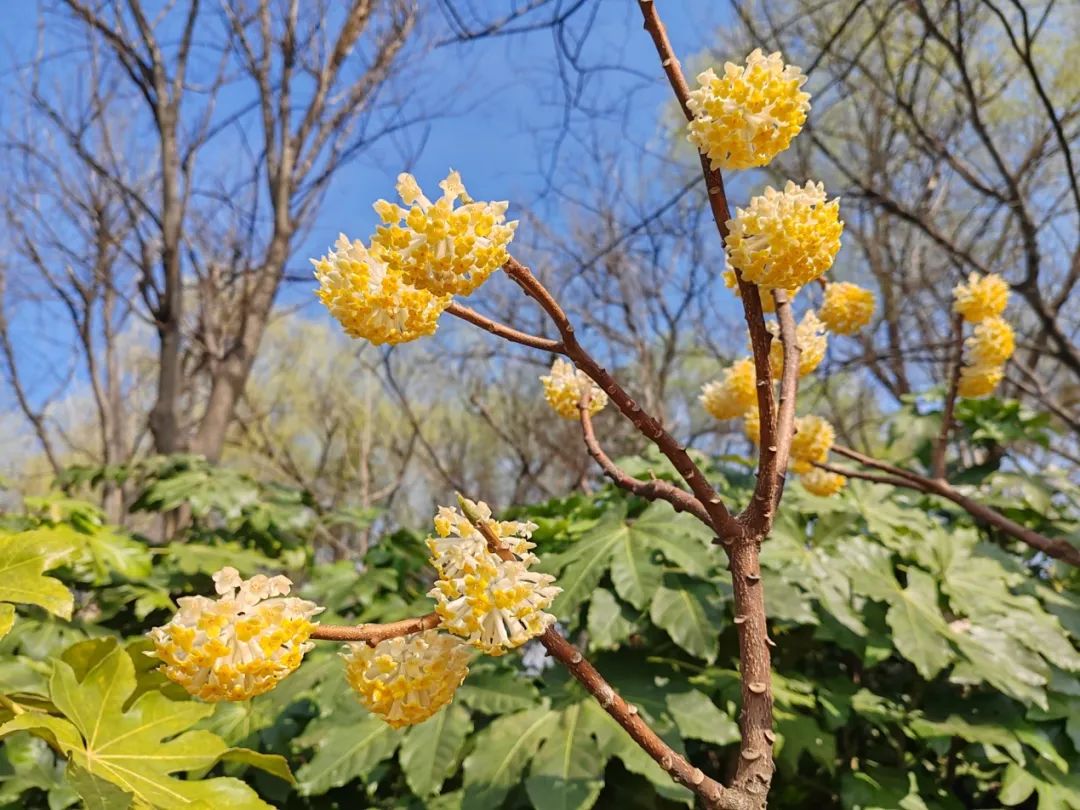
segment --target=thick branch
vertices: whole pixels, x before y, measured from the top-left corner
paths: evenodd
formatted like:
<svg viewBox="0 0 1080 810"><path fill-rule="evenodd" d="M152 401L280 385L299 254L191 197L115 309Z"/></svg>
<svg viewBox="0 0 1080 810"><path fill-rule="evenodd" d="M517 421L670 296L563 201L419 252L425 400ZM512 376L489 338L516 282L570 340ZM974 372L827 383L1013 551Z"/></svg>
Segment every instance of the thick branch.
<svg viewBox="0 0 1080 810"><path fill-rule="evenodd" d="M383 624L370 623L351 626L317 625L311 635L311 639L336 641L363 642L373 646L384 640L420 632L438 627L440 622L438 615L433 612L426 615Z"/></svg>
<svg viewBox="0 0 1080 810"><path fill-rule="evenodd" d="M934 445L931 466L931 474L933 478L945 481L945 473L946 453L951 432L961 368L963 347L962 330L963 320L961 315L955 315L953 321L953 355L951 359L951 365L948 390L946 395L939 434Z"/></svg>
<svg viewBox="0 0 1080 810"><path fill-rule="evenodd" d="M676 512L689 512L705 524L710 526L710 518L703 505L691 494L662 479L655 479L648 481L639 480L618 467L602 449L596 436L588 408L589 398L587 392L579 404L583 438L590 455L617 486L649 501L664 500L671 504Z"/></svg>

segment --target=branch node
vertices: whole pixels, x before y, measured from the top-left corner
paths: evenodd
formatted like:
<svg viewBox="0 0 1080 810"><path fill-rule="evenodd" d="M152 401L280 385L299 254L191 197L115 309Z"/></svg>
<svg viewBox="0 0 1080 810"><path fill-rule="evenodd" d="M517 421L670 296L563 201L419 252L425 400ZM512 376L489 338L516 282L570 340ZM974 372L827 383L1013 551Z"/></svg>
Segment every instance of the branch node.
<svg viewBox="0 0 1080 810"><path fill-rule="evenodd" d="M751 693L758 694L764 694L768 688L766 683L760 682L750 682L747 687ZM738 619L736 619L737 623Z"/></svg>

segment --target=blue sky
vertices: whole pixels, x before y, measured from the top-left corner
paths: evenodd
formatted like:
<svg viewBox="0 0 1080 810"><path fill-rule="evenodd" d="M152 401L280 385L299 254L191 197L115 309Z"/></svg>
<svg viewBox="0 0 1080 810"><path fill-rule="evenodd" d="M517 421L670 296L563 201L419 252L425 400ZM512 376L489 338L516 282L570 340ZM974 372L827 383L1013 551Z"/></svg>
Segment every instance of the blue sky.
<svg viewBox="0 0 1080 810"><path fill-rule="evenodd" d="M306 257L321 255L340 231L365 237L375 225L370 203L377 197L393 197L394 177L404 168L411 169L431 192L450 167L460 170L471 193L478 198L510 199L513 206L527 206L557 225L566 202L551 190L550 179L572 175L585 156L574 136L559 138L561 132L593 131L627 153L618 170L637 182L651 182L649 177L631 177L645 163L634 160L634 151L655 145L659 152L669 147L661 122L670 105L670 92L635 4L624 0L599 0L587 9L595 15L580 54L581 65L606 68L590 72L583 86L585 104L624 104L623 119L596 122L589 109L571 109L567 127L562 126L568 107L560 84L554 80L558 63L553 30L440 47L427 54L419 66L410 65L399 81L414 86L439 114L418 127L376 145L340 170L315 222L290 263L291 273L308 273ZM14 316L11 329L22 356L38 361L30 381L35 395L54 394L68 374L60 358L64 344L71 339L49 308L21 308ZM0 0L5 15L0 37L0 98L11 99L10 89L18 83L34 53L38 35L39 5L28 0ZM707 48L729 13L728 5L698 0L664 4L665 19L677 50L686 58ZM319 317L309 284L287 284L278 301L300 306L313 317ZM445 25L435 3L424 0L429 31ZM572 45L587 17L579 13L565 33ZM0 100L0 123L9 127L14 105ZM509 0L487 0L477 6L499 9L510 7ZM0 411L11 406L6 394L0 394ZM227 146L211 159L228 160ZM55 16L45 18L52 36ZM403 165L411 154L418 154L415 164ZM63 61L63 51L49 55Z"/></svg>

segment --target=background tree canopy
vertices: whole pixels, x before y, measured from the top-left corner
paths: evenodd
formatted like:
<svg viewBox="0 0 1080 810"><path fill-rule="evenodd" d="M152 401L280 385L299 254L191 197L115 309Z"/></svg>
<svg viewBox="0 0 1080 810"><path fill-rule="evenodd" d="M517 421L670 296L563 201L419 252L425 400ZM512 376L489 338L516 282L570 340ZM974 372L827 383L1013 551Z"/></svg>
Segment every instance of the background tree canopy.
<svg viewBox="0 0 1080 810"><path fill-rule="evenodd" d="M448 322L431 341L384 349L349 340L314 302L308 256L321 255L345 220L358 233L376 220L366 207L408 169L430 183L450 165L522 221L515 247L562 301L596 355L689 447L727 501L745 503L754 485L753 445L697 405L698 388L746 347L743 317L722 279L724 264L696 161L633 5L592 2L161 3L70 0L12 5L0 73L0 168L6 181L0 235L0 364L5 486L0 536L0 807L123 807L656 808L693 802L535 642L519 654L479 659L452 705L421 725L397 732L363 710L348 690L334 645L322 643L278 689L240 704L200 704L154 670L145 631L167 620L181 596L213 592L209 575L223 567L288 574L331 624L391 621L430 610L426 538L434 508L457 490L492 503L499 515L534 520L541 564L564 588L553 608L562 628L673 748L719 780L739 757L737 643L726 557L694 519L604 484L574 425L551 414L537 381L552 359ZM832 276L874 288L880 308L862 336L832 342L819 374L800 391L800 410L829 417L843 446L930 476L951 357L950 293L971 272L1000 274L1010 283L1018 349L996 398L961 401L946 476L959 492L1038 533L1080 547L1080 306L1080 93L1077 6L1054 1L761 2L661 4L689 74L761 47L805 68L814 108L804 133L776 165L735 178L727 192L737 206L764 182L818 177L843 204L844 246ZM777 772L770 807L1080 809L1080 575L943 497L862 479L827 500L791 480L761 560L773 651ZM677 474L614 414L595 417L606 448L631 475L677 481ZM540 336L554 330L498 278L468 305Z"/></svg>

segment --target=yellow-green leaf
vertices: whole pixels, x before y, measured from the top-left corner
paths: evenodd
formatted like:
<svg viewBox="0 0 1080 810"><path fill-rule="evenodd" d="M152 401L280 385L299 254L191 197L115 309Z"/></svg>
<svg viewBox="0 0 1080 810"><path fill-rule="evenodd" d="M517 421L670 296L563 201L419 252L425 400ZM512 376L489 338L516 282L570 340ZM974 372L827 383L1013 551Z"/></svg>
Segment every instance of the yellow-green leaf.
<svg viewBox="0 0 1080 810"><path fill-rule="evenodd" d="M47 529L40 529L0 537L0 602L31 604L39 606L65 619L70 619L73 606L73 595L61 582L51 577L43 576L43 572L62 563L76 550L76 546L66 534Z"/></svg>

